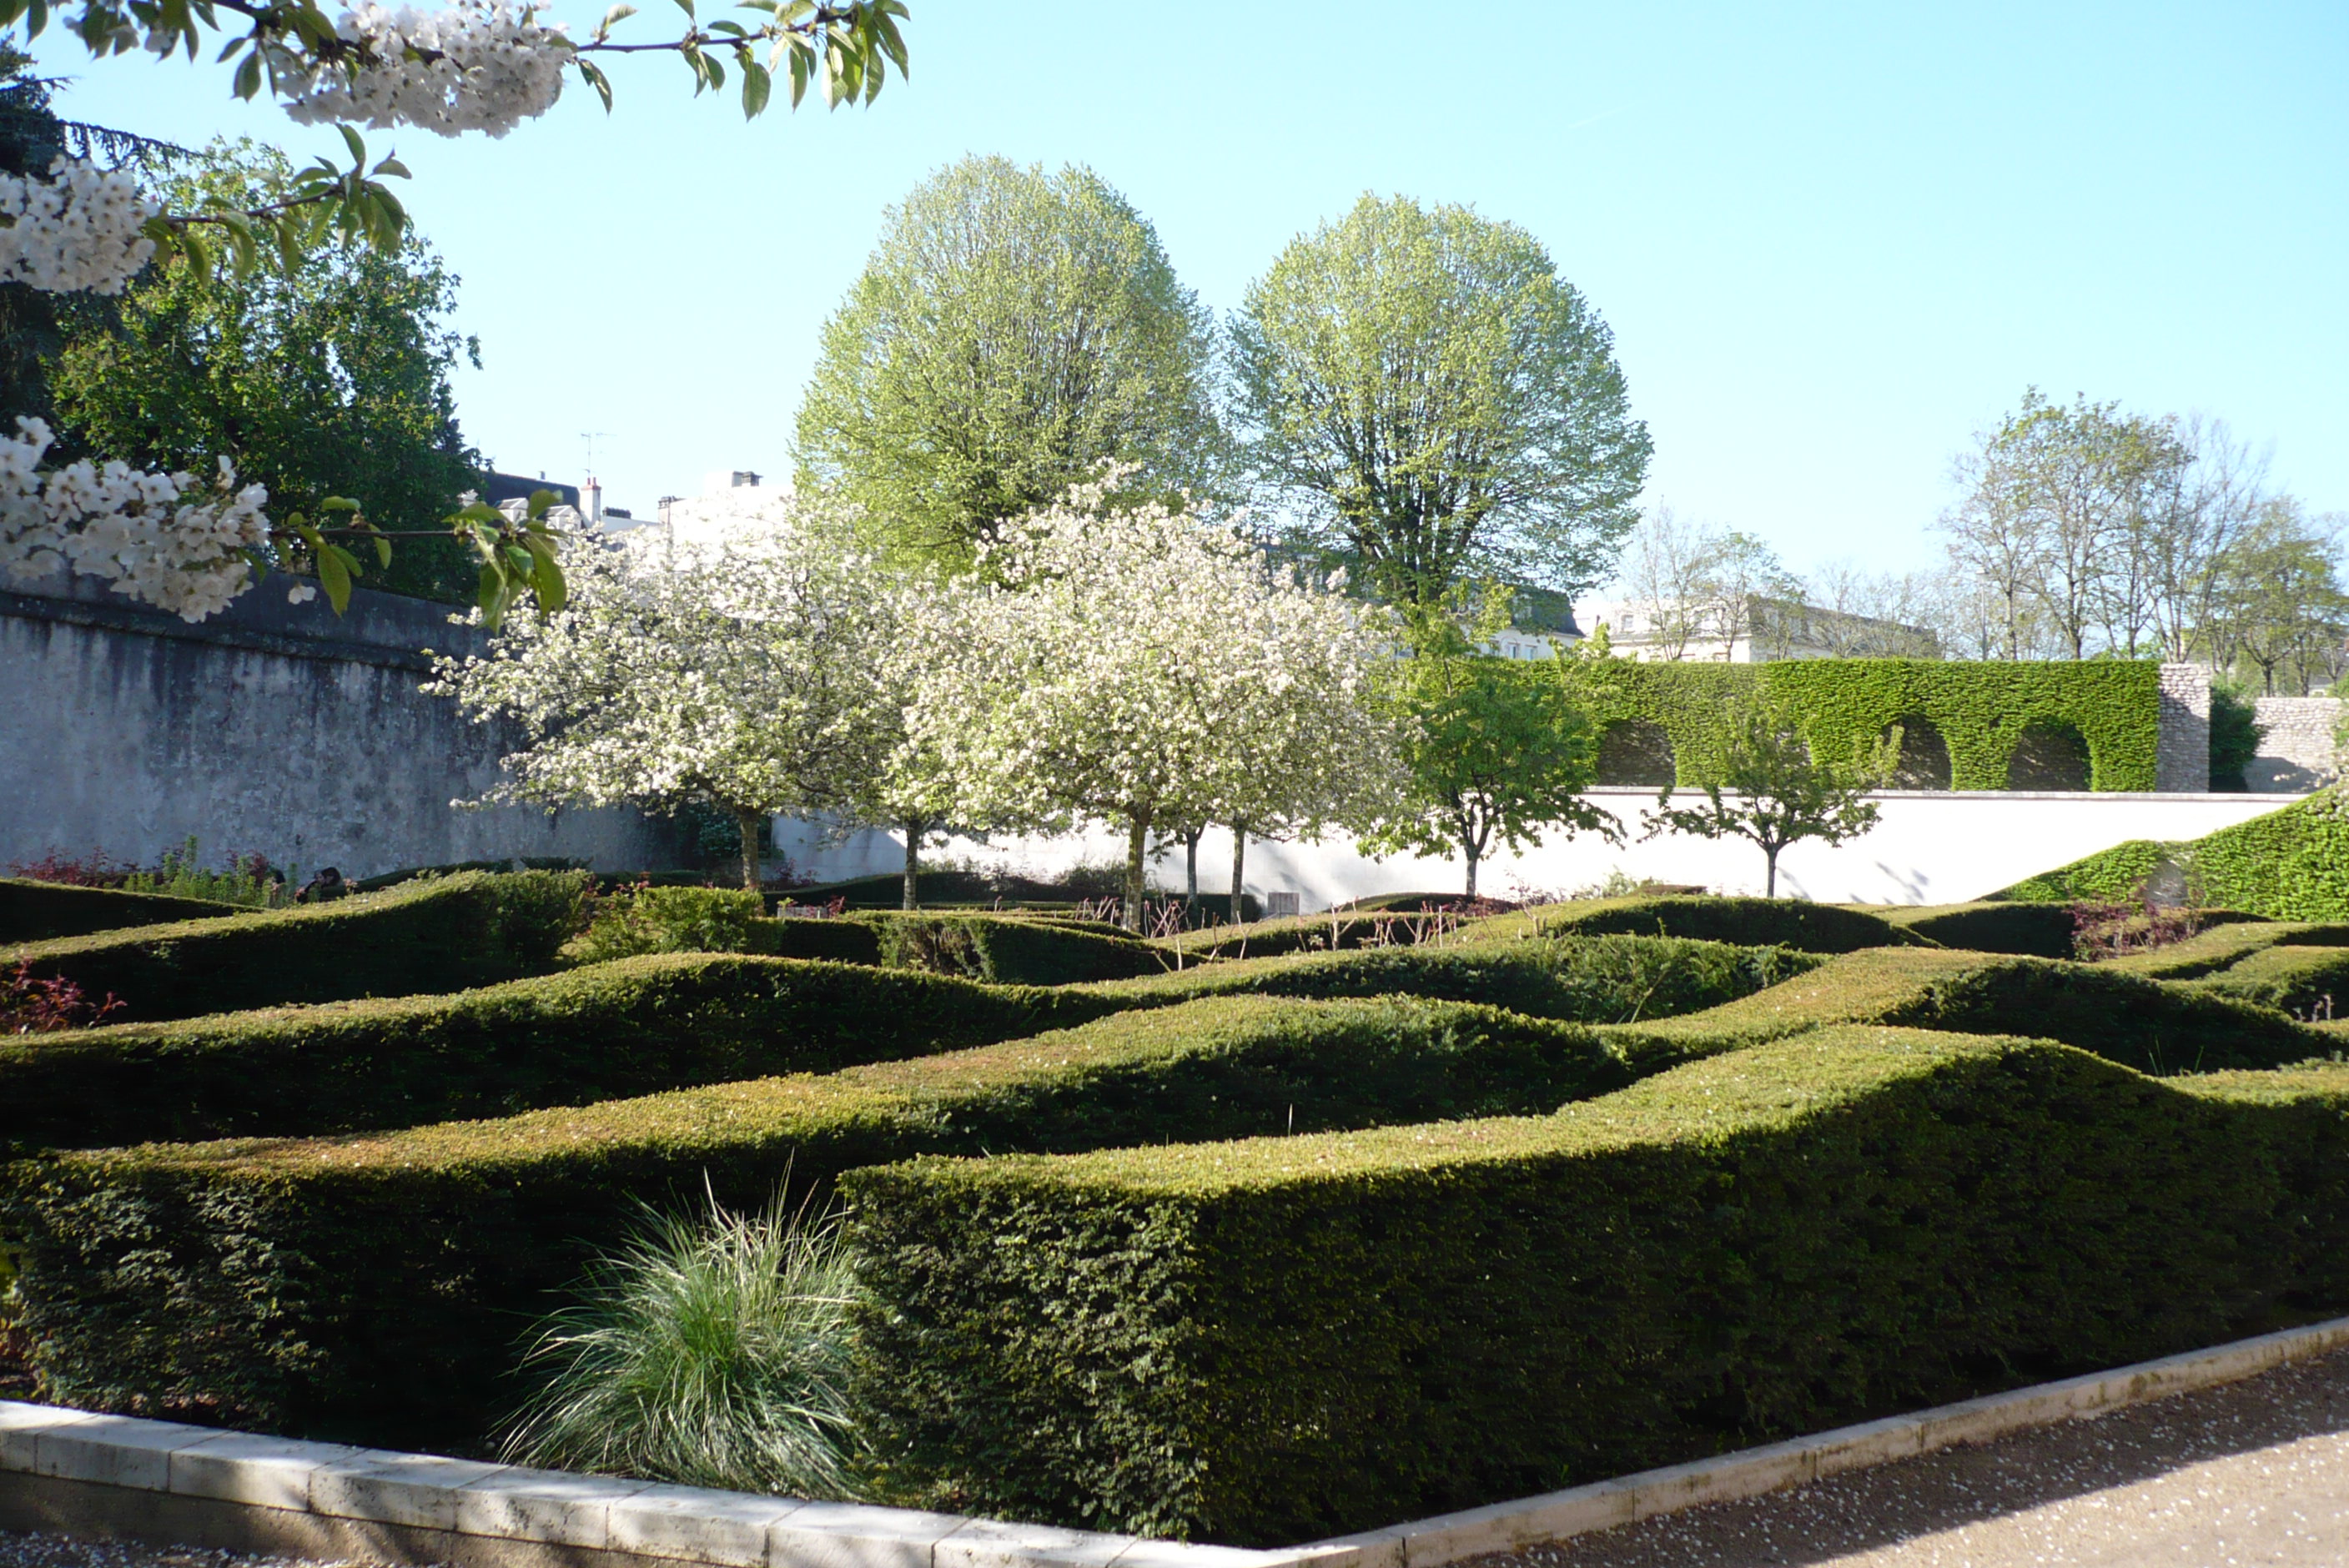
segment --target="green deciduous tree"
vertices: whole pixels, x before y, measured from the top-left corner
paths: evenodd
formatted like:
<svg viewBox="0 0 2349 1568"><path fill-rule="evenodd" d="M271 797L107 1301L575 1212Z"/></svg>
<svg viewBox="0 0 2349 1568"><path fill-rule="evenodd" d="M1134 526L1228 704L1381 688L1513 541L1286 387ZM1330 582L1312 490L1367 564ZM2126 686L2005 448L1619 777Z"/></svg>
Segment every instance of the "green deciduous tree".
<svg viewBox="0 0 2349 1568"><path fill-rule="evenodd" d="M1700 786L1703 805L1673 808L1670 785L1659 796L1658 810L1648 816L1644 839L1671 831L1714 840L1735 837L1754 842L1765 854L1765 896L1775 897L1778 861L1785 848L1809 839L1835 845L1866 834L1878 822L1878 810L1864 797L1893 775L1899 755L1899 728L1843 763L1814 758L1791 718L1758 692L1741 699L1728 716L1719 766Z"/></svg>
<svg viewBox="0 0 2349 1568"><path fill-rule="evenodd" d="M808 474L865 506L899 555L965 565L1009 521L1056 499L1108 459L1123 465L1131 491L1164 498L1215 481L1224 441L1211 404L1212 319L1179 283L1152 228L1108 183L1081 166L1050 174L999 158L973 158L939 171L893 211L865 270L824 328L822 351L797 420L799 457Z"/></svg>
<svg viewBox="0 0 2349 1568"><path fill-rule="evenodd" d="M243 480L266 485L273 511L316 516L328 496L350 497L385 531L436 531L440 537L409 540L387 569L367 562L371 584L461 603L472 599L480 563L442 521L478 481L481 462L460 435L449 376L460 363L479 363L475 343L448 326L458 282L429 247L411 233L394 249L357 249L322 241L305 249L289 270L217 274L178 256L161 261L126 291L117 310L75 312L51 373L51 393L67 437L93 456L150 468L202 469L226 455ZM213 148L203 163L166 177L166 197L177 202L243 199L284 174L284 156L249 143Z"/></svg>
<svg viewBox="0 0 2349 1568"><path fill-rule="evenodd" d="M1391 667L1389 697L1406 779L1398 807L1375 824L1361 841L1373 853L1461 854L1464 861L1464 893L1477 896L1479 866L1497 843L1515 851L1540 843L1550 830L1594 830L1618 838L1616 820L1580 796L1596 778L1597 743L1592 726L1564 683L1475 652L1495 629L1505 608L1496 594L1478 616L1463 616L1460 594L1413 616L1413 654Z"/></svg>
<svg viewBox="0 0 2349 1568"><path fill-rule="evenodd" d="M1234 377L1249 465L1261 484L1301 504L1306 531L1362 561L1373 590L1396 603L1433 606L1463 579L1481 576L1573 593L1604 577L1632 521L1651 449L1645 426L1632 418L1609 329L1526 231L1461 207L1365 196L1345 218L1295 239L1249 293L1233 328Z"/></svg>

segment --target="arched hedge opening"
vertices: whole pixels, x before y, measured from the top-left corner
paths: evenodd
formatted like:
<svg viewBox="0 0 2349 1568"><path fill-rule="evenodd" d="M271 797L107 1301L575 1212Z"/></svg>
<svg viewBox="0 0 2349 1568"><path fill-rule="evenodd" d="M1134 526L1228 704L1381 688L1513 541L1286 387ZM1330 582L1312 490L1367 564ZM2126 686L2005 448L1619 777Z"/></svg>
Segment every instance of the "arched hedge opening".
<svg viewBox="0 0 2349 1568"><path fill-rule="evenodd" d="M1634 718L1606 724L1599 736L1595 782L1602 786L1661 788L1676 783L1676 758L1672 739L1663 726L1651 720Z"/></svg>
<svg viewBox="0 0 2349 1568"><path fill-rule="evenodd" d="M2085 791L2090 789L2093 769L2089 747L2079 727L2066 720L2036 717L2023 727L2008 757L2007 789L2023 791Z"/></svg>
<svg viewBox="0 0 2349 1568"><path fill-rule="evenodd" d="M1886 728L1887 737L1896 728L1900 736L1899 756L1888 787L1899 789L1948 790L1952 788L1953 772L1949 747L1938 726L1922 715L1906 715Z"/></svg>

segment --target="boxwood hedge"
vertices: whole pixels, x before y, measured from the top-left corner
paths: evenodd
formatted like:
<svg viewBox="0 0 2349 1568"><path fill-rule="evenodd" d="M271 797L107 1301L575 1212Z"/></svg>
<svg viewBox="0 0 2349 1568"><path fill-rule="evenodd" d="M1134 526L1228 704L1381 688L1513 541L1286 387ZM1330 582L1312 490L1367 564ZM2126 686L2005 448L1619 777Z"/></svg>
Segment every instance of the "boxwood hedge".
<svg viewBox="0 0 2349 1568"><path fill-rule="evenodd" d="M1156 974L1167 966L1163 954L1131 936L1082 928L1078 923L988 914L933 914L898 913L853 917L871 926L878 937L878 961L885 965L923 969L994 984L1061 985Z"/></svg>
<svg viewBox="0 0 2349 1568"><path fill-rule="evenodd" d="M765 957L684 954L633 958L449 995L367 1000L0 1038L0 1142L75 1148L240 1136L318 1134L482 1117L793 1071L816 1071L1009 1038L1101 1016L1121 1005L1076 993L981 985L944 976Z"/></svg>
<svg viewBox="0 0 2349 1568"><path fill-rule="evenodd" d="M36 975L69 977L92 998L111 992L125 1004L119 1020L165 1019L280 1005L381 995L441 993L547 971L575 925L586 879L582 872L526 872L502 874L476 872L406 883L395 889L325 904L176 923L26 944L0 954L8 962L25 961Z"/></svg>
<svg viewBox="0 0 2349 1568"><path fill-rule="evenodd" d="M2046 904L1983 902L1943 906L1886 907L1875 912L1896 927L1951 949L2066 959L2075 956L2075 924L2068 907Z"/></svg>
<svg viewBox="0 0 2349 1568"><path fill-rule="evenodd" d="M1477 919L1395 912L1338 912L1257 923L1254 925L1162 940L1154 944L1171 952L1179 941L1185 959L1257 957L1300 952L1549 935L1620 934L1677 937L1756 946L1780 945L1809 953L1837 954L1875 946L1927 944L1925 939L1865 910L1791 900L1644 895L1617 899L1573 901Z"/></svg>
<svg viewBox="0 0 2349 1568"><path fill-rule="evenodd" d="M1695 1012L1767 988L1816 967L1825 960L1784 947L1739 947L1724 944L1650 936L1606 935L1526 940L1497 940L1234 960L1084 988L1086 994L1129 1003L1217 995L1258 995L1314 997L1400 995L1488 1004L1534 1016L1591 1023L1623 1023Z"/></svg>
<svg viewBox="0 0 2349 1568"><path fill-rule="evenodd" d="M1465 1005L1394 999L1321 1002L1236 996L1122 1016L1018 1042L814 1076L770 1078L495 1119L308 1140L244 1140L47 1155L12 1166L0 1188L0 1229L25 1247L23 1326L45 1397L81 1406L404 1446L473 1445L518 1392L505 1382L529 1317L634 1221L640 1202L763 1204L784 1181L822 1190L844 1170L926 1151L1055 1150L1539 1110L1628 1083L1644 1068L1594 1030Z"/></svg>
<svg viewBox="0 0 2349 1568"><path fill-rule="evenodd" d="M2328 1020L2349 1016L2349 946L2278 944L2262 948L2199 984L2210 993L2282 1010L2304 1018Z"/></svg>
<svg viewBox="0 0 2349 1568"><path fill-rule="evenodd" d="M0 878L0 943L33 942L142 925L239 913L239 906L211 901L48 882L30 879Z"/></svg>
<svg viewBox="0 0 2349 1568"><path fill-rule="evenodd" d="M1516 1497L1875 1416L2200 1346L2349 1302L2349 1068L2176 1087L2046 1043L1846 1027L1693 1064L1555 1115L1235 1143L904 1163L845 1178L862 1282L856 1397L895 1500L1061 1524L1272 1546Z"/></svg>

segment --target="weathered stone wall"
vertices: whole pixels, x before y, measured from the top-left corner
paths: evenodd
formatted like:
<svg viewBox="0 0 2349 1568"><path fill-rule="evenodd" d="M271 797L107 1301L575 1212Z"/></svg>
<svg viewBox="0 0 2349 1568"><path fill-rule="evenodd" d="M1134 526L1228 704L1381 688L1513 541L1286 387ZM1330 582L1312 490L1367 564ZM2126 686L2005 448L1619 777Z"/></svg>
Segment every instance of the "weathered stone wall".
<svg viewBox="0 0 2349 1568"><path fill-rule="evenodd" d="M2340 774L2334 738L2344 704L2334 697L2258 697L2254 703L2257 722L2263 732L2257 755L2245 770L2247 787L2253 791L2309 791L2333 781Z"/></svg>
<svg viewBox="0 0 2349 1568"><path fill-rule="evenodd" d="M193 625L113 595L94 579L47 580L0 598L0 866L57 851L146 862L194 834L208 865L231 852L256 851L305 873L327 864L355 877L412 866L515 856L577 856L610 871L677 864L674 830L632 811L454 810L450 802L483 792L515 738L502 727L469 724L450 700L420 694L428 646L453 652L478 645L479 632L449 624L444 607L361 590L342 619L322 601L291 606L280 579L263 583L218 616Z"/></svg>
<svg viewBox="0 0 2349 1568"><path fill-rule="evenodd" d="M2156 791L2166 793L2201 793L2211 788L2209 765L2211 674L2206 666L2189 664L2163 664L2160 668Z"/></svg>

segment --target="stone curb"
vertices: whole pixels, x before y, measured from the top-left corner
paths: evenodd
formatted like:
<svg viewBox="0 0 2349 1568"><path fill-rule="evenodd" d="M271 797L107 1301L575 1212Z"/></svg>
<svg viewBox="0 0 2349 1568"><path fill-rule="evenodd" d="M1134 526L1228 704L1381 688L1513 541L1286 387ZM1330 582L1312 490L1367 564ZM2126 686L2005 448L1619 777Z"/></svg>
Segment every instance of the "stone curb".
<svg viewBox="0 0 2349 1568"><path fill-rule="evenodd" d="M317 1443L0 1400L0 1472L319 1520L571 1550L611 1561L664 1561L736 1568L1423 1568L1540 1543L1699 1505L1742 1499L1852 1470L2240 1379L2292 1360L2349 1347L2349 1317L1564 1491L1291 1548L1260 1551L1150 1540L864 1505L800 1501Z"/></svg>
<svg viewBox="0 0 2349 1568"><path fill-rule="evenodd" d="M2108 1371L2053 1382L1513 1501L1482 1507L1315 1543L1356 1553L1330 1568L1427 1568L1487 1553L1510 1552L1710 1503L1742 1500L1852 1470L2240 1380L2289 1362L2349 1347L2349 1316Z"/></svg>

